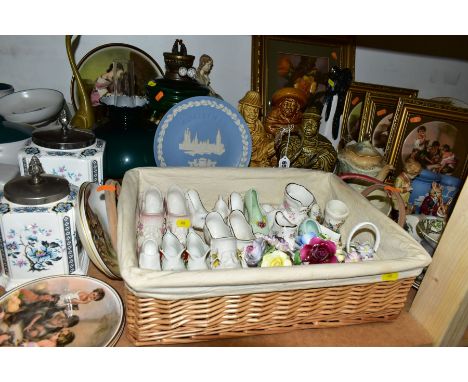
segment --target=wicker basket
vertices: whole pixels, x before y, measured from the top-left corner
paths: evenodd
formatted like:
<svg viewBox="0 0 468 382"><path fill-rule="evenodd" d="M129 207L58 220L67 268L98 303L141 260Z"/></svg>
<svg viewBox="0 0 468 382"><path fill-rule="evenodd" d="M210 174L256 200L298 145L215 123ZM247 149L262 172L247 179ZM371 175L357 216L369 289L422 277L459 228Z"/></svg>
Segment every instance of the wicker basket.
<svg viewBox="0 0 468 382"><path fill-rule="evenodd" d="M157 182L163 191L168 184L177 183L183 187L191 185L191 180L178 176L178 169L133 169L125 175L119 203L119 261L125 284L126 316L129 339L137 346L188 343L235 337L279 333L300 329L333 327L354 324L393 320L398 316L405 304L408 292L415 278L430 261L430 256L400 227L371 206L369 202L336 177L330 174L332 185L344 190L337 190L339 198L351 197L359 210L354 218L359 220L361 215L368 210L369 218L390 234L384 235L381 246L391 249L393 245L400 245L399 250L409 252L366 264L326 264L285 269L259 269L177 272L145 271L137 267L134 235L129 227L135 227L135 196L148 185ZM238 170L230 169L227 175L215 171L210 180L194 180L194 189L222 187L232 191L232 175L239 176ZM277 199L281 193L267 184L259 187L264 193L270 190ZM267 274L272 278L271 284L264 280L257 286L253 280ZM325 190L318 198L320 204L324 205L324 198L330 197L330 190ZM273 172L267 170L258 172L260 178L270 179ZM311 175L296 170L288 173L292 178ZM240 286L238 275L246 276L250 284ZM253 176L251 172L242 173L247 185ZM388 240L388 235L402 235L402 240ZM322 187L326 186L324 179L320 178ZM291 274L291 280L285 280ZM201 280L198 284L193 280Z"/></svg>

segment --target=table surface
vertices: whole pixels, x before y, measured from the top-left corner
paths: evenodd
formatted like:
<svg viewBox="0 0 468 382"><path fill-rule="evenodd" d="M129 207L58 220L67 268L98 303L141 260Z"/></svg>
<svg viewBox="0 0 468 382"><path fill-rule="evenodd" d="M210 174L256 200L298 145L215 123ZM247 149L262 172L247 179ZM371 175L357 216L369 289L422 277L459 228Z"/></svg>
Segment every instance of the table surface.
<svg viewBox="0 0 468 382"><path fill-rule="evenodd" d="M409 293L407 306L397 319L391 322L362 324L335 328L329 328L298 330L286 333L270 335L262 335L202 342L180 345L160 345L164 346L186 346L251 347L274 346L278 347L285 346L293 347L316 346L331 346L335 347L346 346L432 346L432 339L423 327L407 312L416 292L412 288ZM90 264L88 275L104 281L116 289L119 294L123 297L124 283L120 280L110 280L91 263ZM133 346L127 336L126 327L116 346L121 347Z"/></svg>

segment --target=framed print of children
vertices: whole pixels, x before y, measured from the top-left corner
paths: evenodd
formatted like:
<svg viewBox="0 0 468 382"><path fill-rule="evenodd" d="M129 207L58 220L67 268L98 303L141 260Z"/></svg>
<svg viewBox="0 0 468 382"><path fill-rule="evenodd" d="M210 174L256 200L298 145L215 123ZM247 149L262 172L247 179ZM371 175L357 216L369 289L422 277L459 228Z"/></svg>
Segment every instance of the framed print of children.
<svg viewBox="0 0 468 382"><path fill-rule="evenodd" d="M92 106L100 106L100 99L105 96L110 95L114 91L115 81L123 77L124 73L124 69L121 63L112 62L105 72L98 77L95 83L90 95Z"/></svg>

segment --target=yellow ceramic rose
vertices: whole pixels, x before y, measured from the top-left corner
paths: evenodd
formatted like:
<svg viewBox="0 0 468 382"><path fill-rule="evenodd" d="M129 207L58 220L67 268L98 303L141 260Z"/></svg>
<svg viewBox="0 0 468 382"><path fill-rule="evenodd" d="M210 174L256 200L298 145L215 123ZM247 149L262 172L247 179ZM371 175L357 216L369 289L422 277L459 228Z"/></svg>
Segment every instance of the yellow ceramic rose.
<svg viewBox="0 0 468 382"><path fill-rule="evenodd" d="M273 251L264 255L262 260L261 267L275 267L292 266L292 262L289 256L285 253L281 251L277 250Z"/></svg>

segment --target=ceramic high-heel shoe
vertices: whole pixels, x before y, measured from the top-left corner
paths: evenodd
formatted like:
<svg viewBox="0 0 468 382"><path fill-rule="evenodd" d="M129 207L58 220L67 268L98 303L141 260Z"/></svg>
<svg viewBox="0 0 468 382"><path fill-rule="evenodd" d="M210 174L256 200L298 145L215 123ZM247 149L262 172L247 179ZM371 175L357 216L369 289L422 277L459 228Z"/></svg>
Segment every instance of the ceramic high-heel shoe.
<svg viewBox="0 0 468 382"><path fill-rule="evenodd" d="M187 270L204 270L209 269L207 261L209 256L210 248L196 232L192 229L190 229L187 238L187 248L186 250L188 255L187 262Z"/></svg>
<svg viewBox="0 0 468 382"><path fill-rule="evenodd" d="M182 271L186 269L183 259L183 255L185 251L185 247L173 233L169 230L167 230L162 239L161 249L162 257L161 266L163 271Z"/></svg>
<svg viewBox="0 0 468 382"><path fill-rule="evenodd" d="M284 214L290 222L298 225L309 216L320 221L321 217L321 211L314 195L304 186L294 183L290 183L285 187L284 194L283 203L282 205Z"/></svg>
<svg viewBox="0 0 468 382"><path fill-rule="evenodd" d="M190 214L185 195L181 188L176 185L172 185L168 190L166 196L166 229L170 229L173 234L177 237L180 242L184 245L190 224Z"/></svg>
<svg viewBox="0 0 468 382"><path fill-rule="evenodd" d="M208 212L205 208L202 203L199 195L196 190L190 189L185 194L185 195L190 213L191 219L191 226L195 229L202 230L204 226L206 216Z"/></svg>
<svg viewBox="0 0 468 382"><path fill-rule="evenodd" d="M247 221L243 213L239 210L235 210L231 212L228 218L228 222L236 239L237 245L237 249L241 252L247 245L251 245L255 239L255 236L252 230L251 226Z"/></svg>
<svg viewBox="0 0 468 382"><path fill-rule="evenodd" d="M241 267L237 254L236 239L233 234L230 227L225 223L221 215L217 212L212 211L208 214L205 221L204 232L205 241L210 245L210 267L213 269L236 268Z"/></svg>
<svg viewBox="0 0 468 382"><path fill-rule="evenodd" d="M221 195L220 195L214 206L213 210L214 212L218 212L222 217L225 222L230 212L229 206L228 205L224 200Z"/></svg>
<svg viewBox="0 0 468 382"><path fill-rule="evenodd" d="M246 193L244 197L244 209L247 220L251 226L254 234L259 234L268 235L269 231L267 224L267 217L261 209L258 200L257 192L253 189L249 189Z"/></svg>
<svg viewBox="0 0 468 382"><path fill-rule="evenodd" d="M155 240L151 239L146 239L142 245L139 256L139 267L143 269L156 270L161 270L160 254L159 253L158 245Z"/></svg>
<svg viewBox="0 0 468 382"><path fill-rule="evenodd" d="M235 192L232 192L229 197L228 202L228 204L230 211L239 210L242 212L244 211L244 203L242 197L239 193Z"/></svg>
<svg viewBox="0 0 468 382"><path fill-rule="evenodd" d="M291 248L294 248L298 229L298 226L290 221L287 218L282 211L277 211L274 216L274 221L271 230L272 234L285 240Z"/></svg>
<svg viewBox="0 0 468 382"><path fill-rule="evenodd" d="M153 186L145 191L140 204L140 213L137 228L137 238L138 248L140 248L145 240L150 239L155 240L158 246L160 245L164 231L165 214L164 207L164 199L160 190L157 187Z"/></svg>

